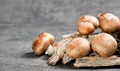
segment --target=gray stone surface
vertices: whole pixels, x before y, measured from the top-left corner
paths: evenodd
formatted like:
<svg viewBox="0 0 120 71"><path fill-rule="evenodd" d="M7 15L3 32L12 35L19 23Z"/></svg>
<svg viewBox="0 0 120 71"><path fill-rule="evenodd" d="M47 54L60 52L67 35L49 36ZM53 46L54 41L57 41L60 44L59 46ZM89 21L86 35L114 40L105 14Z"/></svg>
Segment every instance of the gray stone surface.
<svg viewBox="0 0 120 71"><path fill-rule="evenodd" d="M39 33L43 32L47 32L51 33L55 36L57 41L61 39L61 35L74 32L75 30L76 32L76 22L80 16L87 14L93 15L96 16L100 13L106 11L111 12L116 15L120 17L120 0L0 0L0 71L62 71L76 70L87 71L91 71L95 70L100 71L119 71L120 66L116 67L100 68L86 68L76 69L70 64L65 65L59 64L55 66L51 66L47 64L47 61L48 57L43 55L44 56L36 56L32 53L31 44L33 40Z"/></svg>

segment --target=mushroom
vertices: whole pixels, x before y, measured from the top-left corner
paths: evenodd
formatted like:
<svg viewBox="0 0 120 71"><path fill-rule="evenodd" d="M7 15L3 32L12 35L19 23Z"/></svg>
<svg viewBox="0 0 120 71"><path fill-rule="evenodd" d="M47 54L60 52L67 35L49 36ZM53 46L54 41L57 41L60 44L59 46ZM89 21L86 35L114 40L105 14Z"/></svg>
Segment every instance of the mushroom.
<svg viewBox="0 0 120 71"><path fill-rule="evenodd" d="M93 24L89 22L79 22L77 25L77 29L80 34L83 35L88 35L92 33L93 33L95 28Z"/></svg>
<svg viewBox="0 0 120 71"><path fill-rule="evenodd" d="M34 40L32 44L32 49L34 53L34 54L39 55L43 54L47 49L48 47L54 43L54 36L52 34L45 32L40 34L34 39Z"/></svg>
<svg viewBox="0 0 120 71"><path fill-rule="evenodd" d="M78 22L80 23L81 22L88 22L93 24L95 28L99 27L99 22L97 18L93 16L89 15L83 15L85 16L81 16Z"/></svg>
<svg viewBox="0 0 120 71"><path fill-rule="evenodd" d="M76 58L86 56L90 51L90 44L88 40L84 38L80 37L76 38L75 38L66 45L66 54L70 56L72 58Z"/></svg>
<svg viewBox="0 0 120 71"><path fill-rule="evenodd" d="M98 26L99 28L99 22L97 18L93 16L89 15L85 15L81 17L80 18L77 23L77 28L78 32L82 35L88 35L94 32L94 31Z"/></svg>
<svg viewBox="0 0 120 71"><path fill-rule="evenodd" d="M93 51L97 53L99 55L103 57L107 57L110 56L115 53L115 52L117 48L117 42L114 38L114 37L109 34L105 33L101 33L94 35L91 39L90 41Z"/></svg>
<svg viewBox="0 0 120 71"><path fill-rule="evenodd" d="M62 36L64 40L65 39L67 39L74 38L72 39L77 38L82 36L83 37L81 38L86 38L87 40L91 40L89 39L94 35L92 34L87 37L88 38L84 37L83 36L78 33L80 32L74 32L76 33L67 34ZM62 58L62 63L65 64L75 59L71 57L65 52ZM71 42L71 41L70 40L70 42Z"/></svg>
<svg viewBox="0 0 120 71"><path fill-rule="evenodd" d="M112 33L113 32L120 31L120 21L119 17L116 16L111 13L105 12L104 13L100 13L98 16L98 17L100 24L100 28L101 28L103 32Z"/></svg>

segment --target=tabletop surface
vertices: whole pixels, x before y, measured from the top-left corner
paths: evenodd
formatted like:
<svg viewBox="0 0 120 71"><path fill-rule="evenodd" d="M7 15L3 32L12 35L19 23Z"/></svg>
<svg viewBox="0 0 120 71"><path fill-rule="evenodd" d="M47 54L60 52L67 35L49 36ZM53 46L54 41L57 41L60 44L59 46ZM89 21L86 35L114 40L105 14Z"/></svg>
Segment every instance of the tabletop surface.
<svg viewBox="0 0 120 71"><path fill-rule="evenodd" d="M115 67L97 68L85 68L75 69L72 65L72 63L66 65L60 64L60 63L55 66L51 66L47 64L47 62L48 56L44 55L40 56L35 56L32 51L31 46L33 39L39 34L43 32L48 32L54 35L56 40L59 41L61 40L61 35L62 35L75 32L76 30L76 23L79 17L83 15L91 15L96 16L100 13L105 11L110 12L120 17L120 0L0 0L0 71L68 71L70 70L91 71L95 70L100 71L119 71L120 66Z"/></svg>

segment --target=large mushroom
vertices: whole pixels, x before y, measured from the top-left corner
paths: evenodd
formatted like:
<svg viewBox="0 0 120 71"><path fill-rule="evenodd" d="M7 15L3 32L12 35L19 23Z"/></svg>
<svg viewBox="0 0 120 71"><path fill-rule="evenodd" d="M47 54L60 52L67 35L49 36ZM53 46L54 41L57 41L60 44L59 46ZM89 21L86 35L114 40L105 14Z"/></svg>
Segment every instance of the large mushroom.
<svg viewBox="0 0 120 71"><path fill-rule="evenodd" d="M72 58L76 58L86 56L90 51L90 44L88 40L84 38L80 37L76 38L75 38L66 45L66 54Z"/></svg>
<svg viewBox="0 0 120 71"><path fill-rule="evenodd" d="M112 33L118 31L120 31L120 21L119 17L116 16L111 13L105 12L104 13L100 13L98 16L98 17L100 24L100 28L101 28L103 32Z"/></svg>
<svg viewBox="0 0 120 71"><path fill-rule="evenodd" d="M114 38L114 37L109 34L105 33L101 33L94 35L91 39L90 41L93 51L97 53L99 55L103 57L107 57L110 56L115 53L115 52L117 48L117 42Z"/></svg>

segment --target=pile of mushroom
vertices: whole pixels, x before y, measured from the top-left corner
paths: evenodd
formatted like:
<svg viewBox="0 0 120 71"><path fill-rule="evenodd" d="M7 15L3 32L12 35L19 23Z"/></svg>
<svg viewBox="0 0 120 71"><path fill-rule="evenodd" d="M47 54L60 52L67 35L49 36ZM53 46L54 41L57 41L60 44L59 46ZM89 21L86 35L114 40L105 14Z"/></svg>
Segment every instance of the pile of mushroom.
<svg viewBox="0 0 120 71"><path fill-rule="evenodd" d="M116 65L120 65L120 60L119 56L117 59L117 55L115 53L118 49L120 42L119 43L116 36L120 35L120 19L116 16L111 13L105 12L100 14L96 17L89 15L85 15L80 17L77 23L77 32L70 34L64 35L62 40L57 43L54 42L55 40L53 35L49 33L45 32L38 35L33 42L32 47L32 49L35 55L41 55L45 53L46 54L50 56L48 60L48 64L52 65L56 65L57 62L62 59L62 63L65 64L71 61L71 60L75 60L75 62L73 65L76 67L93 66L93 67L98 66L105 66ZM99 32L96 34L92 33L98 28L102 29L101 30L101 32ZM106 62L105 60L107 59L108 61ZM94 61L96 62L98 63L94 63ZM118 56L120 55L119 53ZM99 60L98 62L96 61ZM94 57L93 55L94 53ZM85 60L87 61L84 61Z"/></svg>

